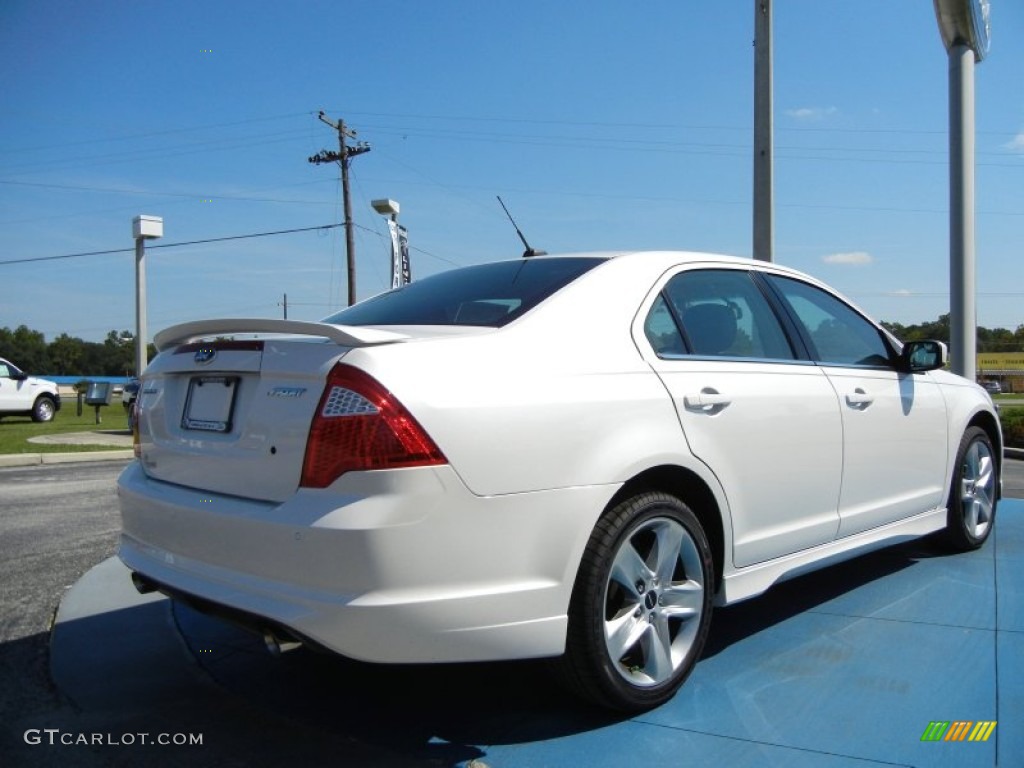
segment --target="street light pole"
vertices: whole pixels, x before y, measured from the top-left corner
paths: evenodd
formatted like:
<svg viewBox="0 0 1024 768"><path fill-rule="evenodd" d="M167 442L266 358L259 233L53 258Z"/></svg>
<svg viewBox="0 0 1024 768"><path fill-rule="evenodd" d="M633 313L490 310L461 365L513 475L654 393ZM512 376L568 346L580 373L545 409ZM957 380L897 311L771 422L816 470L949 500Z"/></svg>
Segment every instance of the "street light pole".
<svg viewBox="0 0 1024 768"><path fill-rule="evenodd" d="M975 138L974 111L974 78L975 54L969 46L960 44L949 50L950 190L950 317L951 371L973 381L976 377L977 337L975 222L975 177L974 160Z"/></svg>
<svg viewBox="0 0 1024 768"><path fill-rule="evenodd" d="M163 217L139 215L132 219L136 262L135 281L136 323L135 376L140 378L148 362L147 347L147 316L145 262L145 240L163 237Z"/></svg>
<svg viewBox="0 0 1024 768"><path fill-rule="evenodd" d="M976 379L976 344L977 336L976 289L974 149L975 145L974 100L974 70L976 61L981 61L988 52L990 41L989 0L933 0L940 33L949 58L950 252L950 325L951 371L972 381Z"/></svg>

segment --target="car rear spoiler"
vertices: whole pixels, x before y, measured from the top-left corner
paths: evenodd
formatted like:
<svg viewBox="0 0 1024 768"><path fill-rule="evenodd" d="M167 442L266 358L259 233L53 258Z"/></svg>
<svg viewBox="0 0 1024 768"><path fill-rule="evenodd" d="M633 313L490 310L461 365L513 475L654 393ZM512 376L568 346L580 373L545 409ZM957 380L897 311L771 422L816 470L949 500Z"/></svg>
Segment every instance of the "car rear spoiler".
<svg viewBox="0 0 1024 768"><path fill-rule="evenodd" d="M159 352L169 347L213 337L244 334L273 334L313 336L326 338L341 346L359 347L398 342L410 338L403 334L371 328L335 325L317 322L260 318L254 319L231 318L193 321L172 326L154 335L154 344Z"/></svg>

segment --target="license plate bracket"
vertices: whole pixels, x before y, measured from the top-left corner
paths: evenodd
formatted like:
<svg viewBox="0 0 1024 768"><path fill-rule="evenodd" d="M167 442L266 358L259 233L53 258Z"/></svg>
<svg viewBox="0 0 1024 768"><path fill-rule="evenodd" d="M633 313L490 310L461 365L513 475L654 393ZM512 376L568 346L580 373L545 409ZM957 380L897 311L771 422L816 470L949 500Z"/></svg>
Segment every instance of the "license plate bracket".
<svg viewBox="0 0 1024 768"><path fill-rule="evenodd" d="M197 376L190 380L181 423L182 429L221 433L225 434L231 432L237 388L240 376Z"/></svg>

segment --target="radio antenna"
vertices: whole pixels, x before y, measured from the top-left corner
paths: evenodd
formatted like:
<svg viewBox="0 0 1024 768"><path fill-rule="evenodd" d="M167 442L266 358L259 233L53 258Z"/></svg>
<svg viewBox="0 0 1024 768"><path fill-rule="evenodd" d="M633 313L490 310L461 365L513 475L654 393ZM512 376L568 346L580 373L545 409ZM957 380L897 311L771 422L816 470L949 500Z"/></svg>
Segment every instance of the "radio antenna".
<svg viewBox="0 0 1024 768"><path fill-rule="evenodd" d="M500 196L496 196L501 206L515 229L516 233L526 249L523 254L523 258L529 258L534 256L547 255L546 251L532 249L529 244L502 200Z"/></svg>

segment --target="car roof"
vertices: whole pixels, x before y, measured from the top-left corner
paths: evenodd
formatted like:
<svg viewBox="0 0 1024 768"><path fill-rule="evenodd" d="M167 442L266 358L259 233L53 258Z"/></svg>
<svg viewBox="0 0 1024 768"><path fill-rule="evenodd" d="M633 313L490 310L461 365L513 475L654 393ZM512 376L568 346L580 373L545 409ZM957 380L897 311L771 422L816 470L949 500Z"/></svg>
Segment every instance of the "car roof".
<svg viewBox="0 0 1024 768"><path fill-rule="evenodd" d="M620 277L627 280L633 278L642 282L677 267L688 265L738 267L792 277L816 286L844 301L871 322L878 325L877 321L854 301L829 284L807 273L777 263L716 253L684 250L609 250L573 253L555 253L532 257L536 259L585 257L606 259L609 263L597 268L601 270L613 265L626 268L619 270Z"/></svg>
<svg viewBox="0 0 1024 768"><path fill-rule="evenodd" d="M709 252L678 250L610 250L606 251L555 253L532 257L538 259L559 258L599 258L624 263L642 263L645 267L664 270L686 264L714 264L729 265L766 270L798 277L826 287L820 280L798 270L775 263L748 258Z"/></svg>

